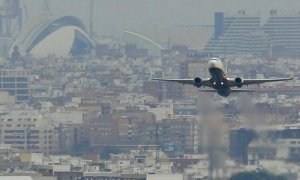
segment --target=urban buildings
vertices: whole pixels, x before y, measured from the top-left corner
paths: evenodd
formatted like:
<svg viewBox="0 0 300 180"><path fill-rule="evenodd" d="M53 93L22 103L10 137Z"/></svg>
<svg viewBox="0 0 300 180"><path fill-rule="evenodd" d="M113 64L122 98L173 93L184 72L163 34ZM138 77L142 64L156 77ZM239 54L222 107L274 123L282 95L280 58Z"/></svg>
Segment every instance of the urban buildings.
<svg viewBox="0 0 300 180"><path fill-rule="evenodd" d="M257 57L299 57L298 53L300 46L296 38L300 35L299 26L300 19L299 14L289 15L282 14L276 11L271 9L269 19L263 23L259 15L250 15L245 11L240 11L235 15L231 15L221 12L215 12L215 20L214 33L204 48L202 52L210 53L214 56L249 55L253 55Z"/></svg>
<svg viewBox="0 0 300 180"><path fill-rule="evenodd" d="M11 59L1 59L0 82L0 121L0 171L15 173L31 170L46 176L55 176L59 179L149 179L153 178L204 179L211 177L229 178L234 173L262 168L269 170L273 170L266 161L276 160L281 173L297 172L299 159L299 127L279 131L271 125L284 125L299 122L299 80L276 84L267 84L271 91L255 94L242 94L226 98L216 97L212 94L200 94L197 88L168 83L156 82L152 81L152 77L191 78L198 76L207 77L207 56L217 55L230 57L228 65L232 76L251 77L299 76L300 62L294 59L267 59L258 57L273 56L280 52L284 56L298 57L296 46L298 33L298 15L284 17L274 11L266 22L262 23L260 15L250 15L242 11L232 16L219 12L215 14L215 31L202 54L185 44L172 44L172 38L168 43L168 49L162 47L147 36L129 31L124 33L127 43L114 37L107 42L95 35L97 45L95 54L84 55L91 43L82 22L73 16L41 19L20 36ZM269 129L266 133L267 141L260 141L260 137L254 140L254 132L263 127L264 122ZM67 43L62 46L55 40L62 40L65 35ZM193 34L200 36L196 30ZM184 26L183 32L189 28ZM44 48L47 44L52 48ZM24 58L23 53L29 55Z"/></svg>
<svg viewBox="0 0 300 180"><path fill-rule="evenodd" d="M55 126L50 123L40 114L36 111L27 109L28 110L15 110L11 112L2 113L0 116L1 122L0 120L1 133L0 140L1 144L10 144L12 148L18 149L27 152L41 152L46 154L58 152L58 135L55 129Z"/></svg>
<svg viewBox="0 0 300 180"><path fill-rule="evenodd" d="M250 43L246 37L250 33L251 33L255 30L259 29L260 25L260 16L253 16L249 15L244 11L239 11L237 15L233 16L226 16L224 13L220 12L215 13L215 31L213 35L203 50L206 53L210 53L214 56L221 55L242 54L247 52L243 52L243 49L240 49L241 44ZM250 51L256 53L258 52Z"/></svg>
<svg viewBox="0 0 300 180"><path fill-rule="evenodd" d="M9 69L11 68L6 69L2 68L0 71L0 79L1 77L0 86L0 90L8 92L10 96L15 96L16 103L29 103L31 100L31 90L30 86L32 81L31 71L27 69L19 68Z"/></svg>
<svg viewBox="0 0 300 180"><path fill-rule="evenodd" d="M297 37L299 37L300 32L299 27L300 29L300 14L298 13L299 14L282 15L279 11L275 10L271 10L273 11L270 11L270 16L268 20L264 23L262 28L267 35L268 36L269 44L272 53L272 57L300 57L299 51L300 47L300 43L297 39Z"/></svg>

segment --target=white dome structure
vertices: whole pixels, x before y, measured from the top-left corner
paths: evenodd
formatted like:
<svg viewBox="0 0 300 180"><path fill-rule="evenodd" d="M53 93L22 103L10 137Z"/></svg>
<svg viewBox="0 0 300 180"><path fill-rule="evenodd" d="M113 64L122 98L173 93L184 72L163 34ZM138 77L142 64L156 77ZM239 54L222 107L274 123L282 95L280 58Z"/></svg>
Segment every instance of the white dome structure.
<svg viewBox="0 0 300 180"><path fill-rule="evenodd" d="M87 34L84 26L82 22L77 18L73 16L65 16L61 17L38 17L32 20L27 25L22 31L17 39L13 45L18 47L19 51L23 55L27 53L31 54L33 57L42 58L47 56L52 55L63 57L70 55L80 55L88 52L89 49L93 47L92 41Z"/></svg>

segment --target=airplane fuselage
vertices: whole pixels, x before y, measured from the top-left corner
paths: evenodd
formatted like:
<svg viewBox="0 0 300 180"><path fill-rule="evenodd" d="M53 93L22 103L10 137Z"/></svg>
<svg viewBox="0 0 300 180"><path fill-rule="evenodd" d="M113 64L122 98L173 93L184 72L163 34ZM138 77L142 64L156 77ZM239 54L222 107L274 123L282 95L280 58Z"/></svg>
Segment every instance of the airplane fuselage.
<svg viewBox="0 0 300 180"><path fill-rule="evenodd" d="M216 58L211 58L208 63L209 72L211 76L210 83L211 81L212 87L213 88L214 88L220 96L226 97L230 95L231 91L231 89L228 85L228 83L224 69L223 63L218 59Z"/></svg>

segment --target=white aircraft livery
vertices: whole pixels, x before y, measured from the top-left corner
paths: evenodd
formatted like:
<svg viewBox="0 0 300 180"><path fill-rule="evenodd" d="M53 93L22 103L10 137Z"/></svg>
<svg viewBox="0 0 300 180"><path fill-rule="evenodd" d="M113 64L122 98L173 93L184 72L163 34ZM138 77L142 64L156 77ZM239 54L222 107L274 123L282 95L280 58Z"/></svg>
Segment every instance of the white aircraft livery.
<svg viewBox="0 0 300 180"><path fill-rule="evenodd" d="M250 92L254 90L248 89L238 89L238 88L240 88L244 85L259 84L268 82L281 81L292 80L293 78L288 78L266 79L243 79L239 77L233 78L227 78L222 61L220 59L216 58L211 58L208 63L208 69L211 76L210 78L204 78L196 77L193 79L170 79L154 78L153 80L165 81L182 83L183 84L187 84L196 86L197 88L204 87L209 87L213 89L202 89L199 91L206 92L216 92L221 96L226 97L230 95L231 93L236 92ZM238 87L236 90L232 88L234 87Z"/></svg>

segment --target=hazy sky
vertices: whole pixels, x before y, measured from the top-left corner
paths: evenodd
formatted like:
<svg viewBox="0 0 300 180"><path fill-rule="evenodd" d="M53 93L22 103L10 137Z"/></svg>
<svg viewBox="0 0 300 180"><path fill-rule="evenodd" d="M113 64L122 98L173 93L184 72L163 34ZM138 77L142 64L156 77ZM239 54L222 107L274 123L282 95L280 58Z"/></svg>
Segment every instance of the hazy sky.
<svg viewBox="0 0 300 180"><path fill-rule="evenodd" d="M168 27L176 25L188 25L213 24L213 13L216 11L222 11L234 14L239 10L245 10L250 14L255 14L259 13L265 18L271 9L276 9L285 14L294 14L300 11L300 0L95 0L94 11L94 24L96 32L101 33L110 34L120 30L136 28L137 27L151 27L155 26L162 27ZM87 27L88 25L89 9L89 0L48 0L52 11L56 14L65 14L77 16L86 22ZM43 4L43 0L22 0L21 2L28 5L27 6L30 16L38 15L41 11Z"/></svg>

